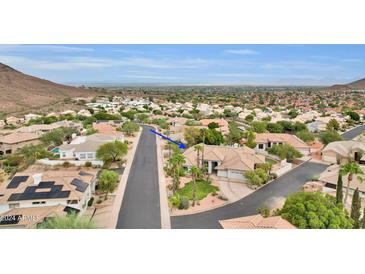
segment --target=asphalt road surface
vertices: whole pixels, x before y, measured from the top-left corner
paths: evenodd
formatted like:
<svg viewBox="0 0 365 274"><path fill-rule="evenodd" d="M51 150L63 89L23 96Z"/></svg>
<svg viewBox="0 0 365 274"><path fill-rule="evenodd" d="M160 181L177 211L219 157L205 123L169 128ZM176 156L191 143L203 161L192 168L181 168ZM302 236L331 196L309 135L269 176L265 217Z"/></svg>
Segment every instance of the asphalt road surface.
<svg viewBox="0 0 365 274"><path fill-rule="evenodd" d="M156 229L161 228L160 203L158 180L158 173L156 139L155 135L149 132L151 128L143 125L143 128L130 171L117 223L117 228L138 229Z"/></svg>
<svg viewBox="0 0 365 274"><path fill-rule="evenodd" d="M365 131L365 125L360 125L362 126L359 126L346 132L341 135L345 140L351 140L359 135L363 132Z"/></svg>
<svg viewBox="0 0 365 274"><path fill-rule="evenodd" d="M321 173L327 166L323 164L307 162L260 189L234 203L215 209L209 211L191 215L172 217L171 222L172 228L179 229L196 229L200 228L205 229L210 229L221 228L221 227L218 221L221 220L246 216L253 215L258 213L257 209L263 206L267 206L276 198L282 198L287 196L290 194L300 190L303 184L310 179L313 175Z"/></svg>

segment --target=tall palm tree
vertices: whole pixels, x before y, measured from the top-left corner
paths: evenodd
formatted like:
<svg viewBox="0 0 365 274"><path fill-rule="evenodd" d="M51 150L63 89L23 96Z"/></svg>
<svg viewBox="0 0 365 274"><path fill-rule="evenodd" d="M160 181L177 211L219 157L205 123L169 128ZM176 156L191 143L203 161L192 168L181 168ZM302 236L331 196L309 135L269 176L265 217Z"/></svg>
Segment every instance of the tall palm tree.
<svg viewBox="0 0 365 274"><path fill-rule="evenodd" d="M183 154L179 153L172 155L171 161L173 173L173 193L174 193L178 190L180 182L180 175L181 169L183 165L185 162L185 158Z"/></svg>
<svg viewBox="0 0 365 274"><path fill-rule="evenodd" d="M196 145L195 144L194 149L197 153L197 167L200 168L200 152L201 152L203 148L202 149L202 145Z"/></svg>
<svg viewBox="0 0 365 274"><path fill-rule="evenodd" d="M192 206L195 206L196 196L196 182L197 178L199 178L201 174L201 169L196 166L192 166L191 171L193 181L192 196Z"/></svg>
<svg viewBox="0 0 365 274"><path fill-rule="evenodd" d="M349 188L353 180L353 176L356 175L358 180L361 182L362 182L363 178L364 177L360 176L364 174L358 163L353 161L351 161L344 165L340 168L340 172L341 176L345 176L347 175L348 182L347 183L344 201L344 205L346 205L347 200L349 191Z"/></svg>

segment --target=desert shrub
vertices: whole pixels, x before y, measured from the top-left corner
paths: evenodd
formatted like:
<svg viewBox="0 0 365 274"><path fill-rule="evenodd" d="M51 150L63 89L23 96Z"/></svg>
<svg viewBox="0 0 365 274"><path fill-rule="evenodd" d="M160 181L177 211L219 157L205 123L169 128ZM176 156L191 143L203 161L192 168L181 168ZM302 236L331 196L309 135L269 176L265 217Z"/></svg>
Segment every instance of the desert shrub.
<svg viewBox="0 0 365 274"><path fill-rule="evenodd" d="M270 210L266 207L260 207L258 210L259 213L265 218L269 217L270 215Z"/></svg>
<svg viewBox="0 0 365 274"><path fill-rule="evenodd" d="M180 196L180 204L178 208L181 209L188 209L189 207L189 202L188 198L184 196Z"/></svg>

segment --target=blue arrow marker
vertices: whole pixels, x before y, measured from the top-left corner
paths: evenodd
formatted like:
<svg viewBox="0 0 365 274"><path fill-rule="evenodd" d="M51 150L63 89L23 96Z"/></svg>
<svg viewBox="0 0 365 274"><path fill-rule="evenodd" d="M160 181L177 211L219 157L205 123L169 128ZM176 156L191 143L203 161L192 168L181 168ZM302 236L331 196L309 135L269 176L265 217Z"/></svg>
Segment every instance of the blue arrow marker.
<svg viewBox="0 0 365 274"><path fill-rule="evenodd" d="M150 129L150 133L151 132L163 138L164 139L165 139L177 145L180 149L184 149L186 148L185 144L174 141L171 139L159 133L154 130Z"/></svg>

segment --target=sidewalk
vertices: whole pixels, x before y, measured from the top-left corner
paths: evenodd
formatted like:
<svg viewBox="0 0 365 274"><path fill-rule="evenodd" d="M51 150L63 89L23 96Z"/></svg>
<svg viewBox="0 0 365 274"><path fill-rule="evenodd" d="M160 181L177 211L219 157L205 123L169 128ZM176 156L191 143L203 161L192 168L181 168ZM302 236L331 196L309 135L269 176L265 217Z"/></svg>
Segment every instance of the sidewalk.
<svg viewBox="0 0 365 274"><path fill-rule="evenodd" d="M159 183L160 206L161 214L161 228L164 229L170 229L171 227L170 216L168 202L166 187L167 187L166 182L165 174L164 174L162 157L163 150L161 150L161 139L157 136L156 135L157 156L158 171Z"/></svg>
<svg viewBox="0 0 365 274"><path fill-rule="evenodd" d="M115 193L115 197L114 202L112 206L111 213L110 213L108 225L107 224L106 228L111 229L115 229L117 224L119 212L121 207L125 190L130 170L139 141L142 130L140 127L140 131L139 131L135 140L133 144L133 148L127 156L127 164L125 168L117 190Z"/></svg>

